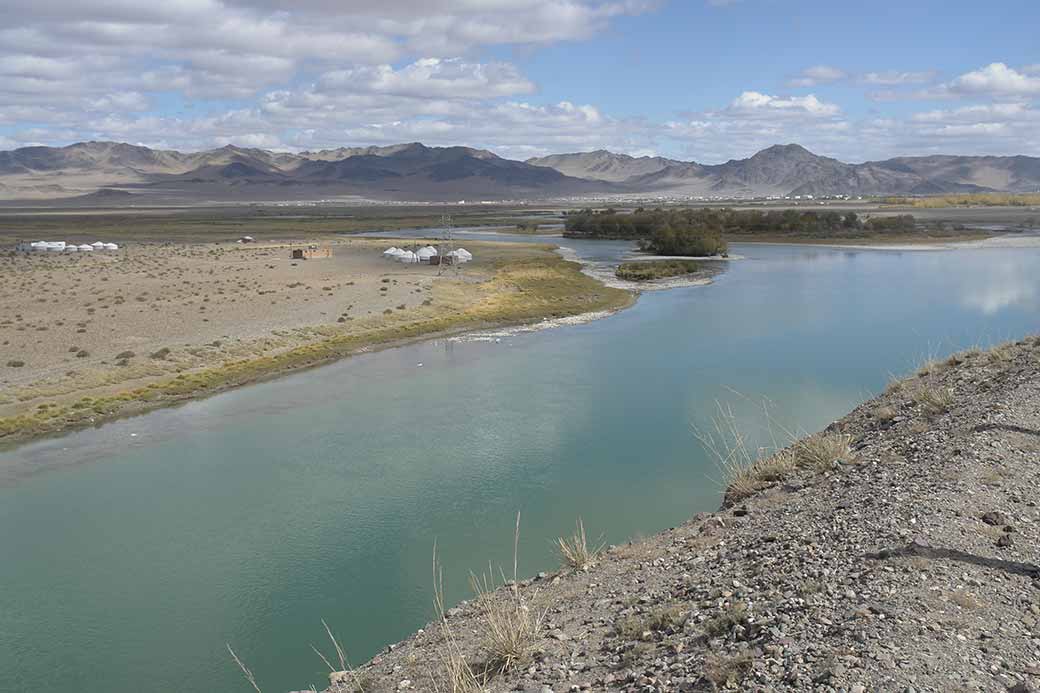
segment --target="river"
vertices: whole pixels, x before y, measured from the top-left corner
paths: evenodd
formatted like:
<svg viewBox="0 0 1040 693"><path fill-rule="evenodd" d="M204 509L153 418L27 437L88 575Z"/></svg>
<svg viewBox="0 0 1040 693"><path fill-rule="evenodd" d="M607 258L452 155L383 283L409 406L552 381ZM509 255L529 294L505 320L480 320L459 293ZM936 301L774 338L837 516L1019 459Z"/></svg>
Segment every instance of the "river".
<svg viewBox="0 0 1040 693"><path fill-rule="evenodd" d="M449 600L466 598L468 572L511 561L513 518L521 511L520 571L526 575L555 566L551 539L570 530L580 515L590 534L617 543L671 526L720 502L719 474L692 431L709 426L718 402L730 406L754 439L768 441L763 411L770 410L774 431L810 432L827 424L926 358L1040 332L1040 249L1010 248L907 252L770 245L733 245L734 259L710 286L645 293L634 307L603 320L550 330L492 335L480 340L440 340L362 355L328 366L0 453L0 690L98 693L247 691L224 645L231 643L268 693L324 685L326 673L310 644L324 645L323 617L358 663L431 619L431 554L437 543ZM602 262L624 253L629 244L556 240Z"/></svg>

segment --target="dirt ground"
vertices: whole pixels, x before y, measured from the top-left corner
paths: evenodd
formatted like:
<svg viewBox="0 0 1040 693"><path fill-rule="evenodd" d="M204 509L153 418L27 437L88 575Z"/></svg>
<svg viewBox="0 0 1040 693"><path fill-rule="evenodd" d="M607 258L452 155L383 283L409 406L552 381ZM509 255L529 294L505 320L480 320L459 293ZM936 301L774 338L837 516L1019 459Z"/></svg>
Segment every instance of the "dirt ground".
<svg viewBox="0 0 1040 693"><path fill-rule="evenodd" d="M181 368L293 346L322 335L323 325L347 331L356 319L366 327L392 313L408 312L430 301L439 268L427 265L407 265L383 259L381 253L391 241L354 239L335 242L331 259L291 260L288 244L130 244L114 252L72 253L12 253L0 258L0 390L0 416L21 408L31 395L60 394L175 371ZM459 279L477 280L486 276L479 260L462 268Z"/></svg>

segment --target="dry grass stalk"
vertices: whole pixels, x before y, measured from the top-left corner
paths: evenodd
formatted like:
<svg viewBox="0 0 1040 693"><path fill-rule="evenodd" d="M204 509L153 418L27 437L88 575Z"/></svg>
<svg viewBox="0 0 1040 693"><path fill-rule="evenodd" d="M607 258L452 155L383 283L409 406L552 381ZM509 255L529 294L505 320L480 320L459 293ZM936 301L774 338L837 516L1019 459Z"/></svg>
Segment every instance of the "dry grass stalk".
<svg viewBox="0 0 1040 693"><path fill-rule="evenodd" d="M443 588L443 576L435 545L433 556L434 602L443 643L441 650L437 653L441 666L440 674L434 677L433 684L435 691L449 693L484 693L483 680L476 675L463 654L456 638L448 623L445 606Z"/></svg>
<svg viewBox="0 0 1040 693"><path fill-rule="evenodd" d="M769 482L781 478L789 469L785 469L788 460L778 455L767 456L765 447L753 452L730 407L717 403L718 414L712 418L712 430L704 431L695 429L694 434L714 460L722 475L727 499L733 501L738 501L755 494Z"/></svg>
<svg viewBox="0 0 1040 693"><path fill-rule="evenodd" d="M330 672L330 683L344 682L348 679L353 680L357 691L363 691L363 684L357 674L348 662L345 651L333 634L326 621L323 618L321 621L329 638L334 646L338 659L339 669L335 668L328 658L315 646L311 645L312 650L316 653L329 668Z"/></svg>
<svg viewBox="0 0 1040 693"><path fill-rule="evenodd" d="M564 563L575 570L585 571L593 566L603 547L602 541L598 546L590 547L587 541L586 533L582 519L578 518L574 534L569 537L558 537L557 542L557 548Z"/></svg>
<svg viewBox="0 0 1040 693"><path fill-rule="evenodd" d="M486 666L489 673L499 673L511 670L527 659L541 633L545 611L537 612L521 592L517 578L518 547L520 516L518 512L514 534L513 577L506 595L495 596L496 590L491 570L479 577L471 574L471 585L476 596L475 601L480 608L485 630L483 646L487 654ZM502 583L507 582L503 574Z"/></svg>
<svg viewBox="0 0 1040 693"><path fill-rule="evenodd" d="M257 693L262 693L262 692L257 683L254 675L251 671L240 659L231 647L229 643L226 643L227 648L236 664L242 672L246 679Z"/></svg>

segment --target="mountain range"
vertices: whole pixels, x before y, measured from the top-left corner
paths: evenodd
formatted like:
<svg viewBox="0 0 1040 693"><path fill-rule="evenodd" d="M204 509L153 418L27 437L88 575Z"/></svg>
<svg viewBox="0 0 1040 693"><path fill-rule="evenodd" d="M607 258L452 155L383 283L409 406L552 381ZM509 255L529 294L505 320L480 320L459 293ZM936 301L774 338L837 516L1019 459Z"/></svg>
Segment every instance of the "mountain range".
<svg viewBox="0 0 1040 693"><path fill-rule="evenodd" d="M1030 192L1040 189L1040 157L955 156L902 157L853 165L815 154L796 144L772 146L748 158L710 165L657 157L636 157L604 151L555 155L518 161L502 158L487 150L464 147L429 147L419 143L289 153L231 146L190 153L112 142L85 142L62 147L35 146L0 152L0 200L46 200L61 204L136 204L173 201L234 201L338 198L348 196L380 200L537 199L611 194L622 195L729 196L932 194L961 192Z"/></svg>

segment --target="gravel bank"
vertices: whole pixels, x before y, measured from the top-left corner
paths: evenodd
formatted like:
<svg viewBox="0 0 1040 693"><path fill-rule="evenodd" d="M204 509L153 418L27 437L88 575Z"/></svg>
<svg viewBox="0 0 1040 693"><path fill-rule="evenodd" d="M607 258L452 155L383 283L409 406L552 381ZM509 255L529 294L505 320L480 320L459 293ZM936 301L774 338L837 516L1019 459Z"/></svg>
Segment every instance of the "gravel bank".
<svg viewBox="0 0 1040 693"><path fill-rule="evenodd" d="M487 679L486 691L826 691L1032 691L1040 684L1040 512L1036 489L1040 480L1040 337L984 352L970 352L927 367L829 426L826 435L848 437L850 450L830 463L789 467L741 499L733 486L725 507L643 541L609 548L588 571L565 570L521 582L519 594L532 613L546 613L524 661ZM365 691L453 691L444 678L445 632L436 622L373 660L357 673ZM459 651L478 673L488 659L485 613L476 600L448 611L447 622ZM329 687L331 693L357 690L354 682ZM512 592L499 590L492 598L508 601Z"/></svg>

